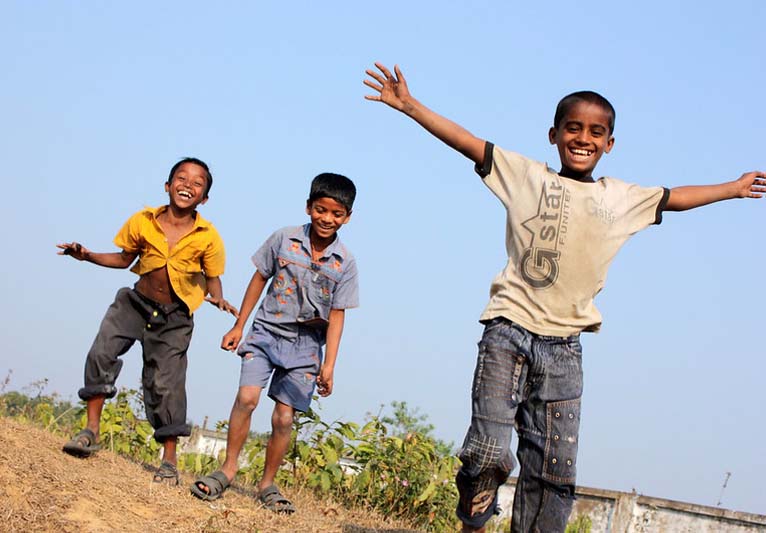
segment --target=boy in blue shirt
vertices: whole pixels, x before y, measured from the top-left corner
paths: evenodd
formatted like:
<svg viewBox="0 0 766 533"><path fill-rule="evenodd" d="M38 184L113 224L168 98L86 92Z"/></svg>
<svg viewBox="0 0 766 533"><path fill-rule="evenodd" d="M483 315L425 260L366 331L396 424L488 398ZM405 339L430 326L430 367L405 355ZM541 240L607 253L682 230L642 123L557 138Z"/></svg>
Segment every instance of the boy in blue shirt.
<svg viewBox="0 0 766 533"><path fill-rule="evenodd" d="M411 95L401 71L396 66L393 73L377 62L378 71L368 70L364 83L378 93L365 98L382 102L410 117L432 134L476 163L476 172L507 209L506 246L509 262L490 287L490 301L480 319L484 326L472 388L472 420L460 453L462 465L456 479L460 496L457 511L465 532L484 531L486 522L497 510L497 490L507 479L515 464L510 451L511 431L515 426L519 439L517 454L520 468L512 514L512 532L564 532L574 499L582 381L582 352L578 335L583 331L598 331L602 319L592 300L602 288L610 262L629 237L652 224L660 224L663 211L681 211L732 198L761 198L766 191L766 173L750 171L735 181L714 185L678 187L671 190L660 187L642 187L604 176L596 181L591 175L601 156L612 149L615 113L610 103L599 94L584 90L567 96L558 103L548 140L557 147L561 163L559 172L481 139L424 106Z"/></svg>
<svg viewBox="0 0 766 533"><path fill-rule="evenodd" d="M258 404L261 392L271 376L269 395L275 402L263 476L258 485L259 501L267 508L276 512L291 513L296 509L274 484L274 478L290 444L294 412L308 410L315 386L321 396L329 396L333 391L335 365L344 322L345 310L358 306L357 268L354 258L340 241L337 232L350 218L356 191L353 181L339 174L323 173L313 179L306 207L311 222L302 226L283 228L273 233L252 258L256 269L244 296L239 316L234 326L222 339L222 349L236 351L242 358L240 385L230 416L226 458L220 470L199 479L191 486L191 493L204 500L214 500L222 495L238 471L238 457L248 435L252 413ZM244 326L270 278L271 284L255 315L251 330L240 346ZM322 347L325 343L326 351L323 358Z"/></svg>

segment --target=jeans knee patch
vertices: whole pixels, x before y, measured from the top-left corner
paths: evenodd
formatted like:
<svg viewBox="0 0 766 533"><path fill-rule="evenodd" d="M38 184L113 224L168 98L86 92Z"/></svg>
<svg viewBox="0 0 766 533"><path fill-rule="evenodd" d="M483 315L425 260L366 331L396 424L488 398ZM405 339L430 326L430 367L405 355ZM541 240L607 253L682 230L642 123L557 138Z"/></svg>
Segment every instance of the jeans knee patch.
<svg viewBox="0 0 766 533"><path fill-rule="evenodd" d="M469 431L461 451L459 457L463 464L463 470L470 475L477 476L483 472L492 471L498 471L506 476L514 469L514 462L509 450L504 448L497 438L481 434L474 431Z"/></svg>
<svg viewBox="0 0 766 533"><path fill-rule="evenodd" d="M543 472L543 478L552 483L574 484L576 477L576 459L578 447L578 438L580 419L580 399L575 399L548 403L546 407L547 431L545 445Z"/></svg>

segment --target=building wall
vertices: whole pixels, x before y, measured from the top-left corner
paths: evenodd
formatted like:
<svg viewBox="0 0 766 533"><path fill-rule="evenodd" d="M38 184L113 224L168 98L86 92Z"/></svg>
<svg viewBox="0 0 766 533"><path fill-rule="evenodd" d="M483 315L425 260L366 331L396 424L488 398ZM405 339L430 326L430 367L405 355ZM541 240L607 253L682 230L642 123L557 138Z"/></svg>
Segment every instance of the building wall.
<svg viewBox="0 0 766 533"><path fill-rule="evenodd" d="M757 532L766 533L766 516L649 497L636 494L581 487L576 490L577 499L570 519L574 519L579 515L587 515L592 521L591 533L750 533ZM516 480L512 479L499 490L499 502L502 512L498 519L507 519L511 513Z"/></svg>

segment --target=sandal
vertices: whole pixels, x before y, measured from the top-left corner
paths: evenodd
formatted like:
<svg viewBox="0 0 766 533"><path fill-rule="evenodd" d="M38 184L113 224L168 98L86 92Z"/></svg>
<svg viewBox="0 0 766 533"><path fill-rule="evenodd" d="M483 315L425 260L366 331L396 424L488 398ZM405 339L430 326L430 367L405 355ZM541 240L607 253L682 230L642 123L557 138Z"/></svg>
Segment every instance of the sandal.
<svg viewBox="0 0 766 533"><path fill-rule="evenodd" d="M84 428L79 432L69 441L63 446L62 450L66 453L76 457L86 458L92 455L100 449L100 445L97 443L97 439L94 433L89 428Z"/></svg>
<svg viewBox="0 0 766 533"><path fill-rule="evenodd" d="M163 461L153 476L153 481L156 483L170 482L171 485L179 485L179 474L176 466L168 462Z"/></svg>
<svg viewBox="0 0 766 533"><path fill-rule="evenodd" d="M262 506L276 513L287 514L293 514L296 510L291 501L282 495L276 485L272 485L259 492L258 499Z"/></svg>
<svg viewBox="0 0 766 533"><path fill-rule="evenodd" d="M220 498L232 482L222 471L218 470L207 476L204 476L196 480L190 488L191 493L198 498L207 501L212 501Z"/></svg>

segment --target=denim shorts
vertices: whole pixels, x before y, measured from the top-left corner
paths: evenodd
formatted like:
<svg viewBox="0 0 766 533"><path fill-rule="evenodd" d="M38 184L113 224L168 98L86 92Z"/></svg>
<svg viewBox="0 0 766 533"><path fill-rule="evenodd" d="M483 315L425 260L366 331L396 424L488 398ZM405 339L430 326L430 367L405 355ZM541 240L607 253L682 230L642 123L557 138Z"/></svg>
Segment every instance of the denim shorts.
<svg viewBox="0 0 766 533"><path fill-rule="evenodd" d="M323 339L322 331L311 327L299 327L298 334L295 338L284 337L268 330L260 323L254 322L250 331L239 347L237 352L242 359L239 387L254 386L264 388L271 377L268 394L270 398L290 406L299 411L306 412L310 405L323 357L322 349Z"/></svg>

